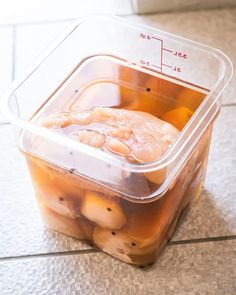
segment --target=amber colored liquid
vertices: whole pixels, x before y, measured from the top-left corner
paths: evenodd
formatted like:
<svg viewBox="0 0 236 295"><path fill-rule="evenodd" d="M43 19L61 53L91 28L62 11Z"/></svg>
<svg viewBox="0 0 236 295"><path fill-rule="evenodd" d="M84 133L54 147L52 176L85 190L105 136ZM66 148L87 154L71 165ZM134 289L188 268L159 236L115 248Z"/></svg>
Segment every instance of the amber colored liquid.
<svg viewBox="0 0 236 295"><path fill-rule="evenodd" d="M73 78L65 85L59 93L52 96L37 112L32 119L34 121L55 112L68 112L84 110L89 110L96 106L118 108L147 112L159 118L161 118L171 111L178 110L177 117L183 117L183 121L180 128L178 128L178 122L176 122L177 128L181 130L188 121L185 117L187 109L189 111L188 115L188 119L190 118L189 114L194 113L206 96L207 91L196 87L191 87L187 84L174 82L161 75L156 76L130 68L112 61L103 60L93 61L80 71L74 73Z"/></svg>
<svg viewBox="0 0 236 295"><path fill-rule="evenodd" d="M211 127L205 133L182 167L167 191L160 199L147 203L132 202L122 197L122 195L82 177L72 169L68 170L62 169L28 153L25 146L26 157L31 173L36 194L44 221L48 227L79 239L89 240L95 245L116 258L129 263L143 266L153 263L155 259L165 244L171 237L181 213L188 205L190 201L198 197L204 179L211 133ZM109 80L108 78L95 81L89 85L79 94L69 95L68 87L64 92L64 96L68 94L67 99L58 101L57 99L50 100L36 115L37 119L54 112L63 111L88 110L96 106L102 106L137 110L150 113L154 116L168 120L180 130L186 125L191 116L207 94L200 91L156 77L113 63L111 67L115 67L119 74ZM145 179L151 191L160 184L159 176L154 174L150 175L142 175L140 179ZM66 134L68 129L65 128L64 133Z"/></svg>

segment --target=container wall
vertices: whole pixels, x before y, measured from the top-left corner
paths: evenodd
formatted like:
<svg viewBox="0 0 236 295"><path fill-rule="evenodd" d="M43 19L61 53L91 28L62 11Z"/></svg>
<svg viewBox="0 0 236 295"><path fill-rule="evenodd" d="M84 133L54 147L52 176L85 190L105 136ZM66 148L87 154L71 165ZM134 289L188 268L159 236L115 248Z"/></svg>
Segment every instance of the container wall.
<svg viewBox="0 0 236 295"><path fill-rule="evenodd" d="M138 265L147 265L153 262L165 244L171 237L182 212L188 205L199 197L206 172L212 125L220 109L220 94L231 74L230 63L224 55L201 45L151 28L126 24L123 20L102 18L97 17L83 20L73 26L53 45L45 52L42 60L18 86L7 100L7 104L9 116L18 128L18 142L20 150L24 153L30 170L36 195L45 225L75 238L88 240L104 251L125 262ZM134 133L135 128L139 131L138 136L147 135L146 139L142 141L143 145L153 141L152 136L161 141L160 148L162 152L158 157L147 161L133 156L133 147L138 141ZM114 136L129 148L126 155L107 148L107 138ZM84 143L78 135L82 131L99 133L103 135L102 145L92 145L86 136ZM110 129L106 129L106 114L98 111L106 108L114 113L120 110L120 116L108 124ZM132 128L127 137L120 137L117 133L118 127ZM78 119L78 114L88 116L89 122L71 120L71 115ZM145 155L149 156L154 149L150 148ZM175 133L174 141L169 138Z"/></svg>
<svg viewBox="0 0 236 295"><path fill-rule="evenodd" d="M142 121L148 121L147 113L170 123L180 131L184 128L206 96L202 89L190 88L188 84L174 82L163 75L155 76L128 66L117 59L105 56L98 56L85 61L67 80L37 111L31 119L34 125L41 126L43 122L53 115L90 111L97 107L109 107L133 111L143 111ZM150 172L129 171L125 169L126 159L122 157L115 157L108 162L102 160L105 155L104 153L98 156L91 156L81 151L89 149L87 144L83 150L78 150L79 141L73 136L73 132L78 132L79 128L91 130L91 125L73 126L66 128L51 128L53 132L65 137L61 143L36 135L32 132L22 131L20 146L22 150L68 171L73 170L79 174L111 188L131 198L142 198L155 195L157 190L159 195L166 189L167 184L186 160L189 153L196 143L191 141L178 157L172 163L161 168L156 167ZM72 138L76 142L75 148L69 148L65 146L65 141ZM118 159L123 165L118 167L113 164ZM96 150L92 150L91 154L95 155ZM161 185L165 182L165 186Z"/></svg>
<svg viewBox="0 0 236 295"><path fill-rule="evenodd" d="M93 56L102 55L113 56L126 62L138 68L150 71L154 74L158 72L169 76L175 79L179 79L206 89L211 90L218 80L221 74L222 68L222 61L208 50L199 45L148 27L130 25L118 19L95 18L85 20L78 24L76 24L64 34L42 54L41 61L31 73L14 92L9 99L9 108L13 114L23 120L28 120L32 115L56 90L61 83L85 60Z"/></svg>
<svg viewBox="0 0 236 295"><path fill-rule="evenodd" d="M147 203L137 203L126 200L122 194L115 193L111 190L77 175L72 171L68 171L62 170L30 155L26 155L27 160L31 174L36 195L45 224L49 227L63 233L76 238L88 240L101 249L122 261L138 265L146 265L152 263L165 244L172 236L178 220L182 212L190 203L198 198L203 184L206 170L209 147L211 135L211 127L209 127L197 145L184 165L178 173L161 199Z"/></svg>

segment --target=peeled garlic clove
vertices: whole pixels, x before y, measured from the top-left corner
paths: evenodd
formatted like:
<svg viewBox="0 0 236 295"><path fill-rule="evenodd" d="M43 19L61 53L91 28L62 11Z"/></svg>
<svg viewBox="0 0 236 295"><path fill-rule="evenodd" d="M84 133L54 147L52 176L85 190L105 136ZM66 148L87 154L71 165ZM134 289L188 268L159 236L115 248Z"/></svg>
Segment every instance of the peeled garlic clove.
<svg viewBox="0 0 236 295"><path fill-rule="evenodd" d="M132 263L132 262L131 258L127 255L128 250L126 236L118 231L110 230L102 228L96 227L95 228L93 234L93 240L96 245L105 252L111 255L112 256L117 258L127 263Z"/></svg>
<svg viewBox="0 0 236 295"><path fill-rule="evenodd" d="M41 214L44 221L47 226L52 229L57 231L79 239L88 239L88 236L87 236L81 223L85 222L84 221L80 221L80 219L72 219L63 215L62 215L57 212L46 206L41 204L40 207Z"/></svg>
<svg viewBox="0 0 236 295"><path fill-rule="evenodd" d="M140 247L141 243L135 239L130 237L128 233L124 231L120 230L118 231L105 229L103 228L95 227L93 234L93 239L95 244L105 252L111 255L116 258L121 260L127 263L130 263L138 265L146 265L153 262L155 258L157 250L157 246L156 243L149 245L145 247Z"/></svg>
<svg viewBox="0 0 236 295"><path fill-rule="evenodd" d="M65 195L58 191L53 190L52 192L47 193L47 191L43 188L36 188L36 192L37 198L40 204L43 204L47 206L56 212L63 215L74 219L78 217L80 215L79 212L79 205L74 198L69 196L70 195Z"/></svg>
<svg viewBox="0 0 236 295"><path fill-rule="evenodd" d="M84 199L82 203L81 210L81 214L91 221L102 227L106 228L115 229L119 229L126 223L126 218L120 205L119 202L110 197L106 197L99 193L93 192L88 190L85 194Z"/></svg>

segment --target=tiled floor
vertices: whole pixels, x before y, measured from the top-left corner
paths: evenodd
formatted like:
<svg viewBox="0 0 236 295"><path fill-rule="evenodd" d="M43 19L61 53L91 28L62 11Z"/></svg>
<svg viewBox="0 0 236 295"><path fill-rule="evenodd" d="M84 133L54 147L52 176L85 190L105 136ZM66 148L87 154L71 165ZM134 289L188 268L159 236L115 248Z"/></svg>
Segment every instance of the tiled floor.
<svg viewBox="0 0 236 295"><path fill-rule="evenodd" d="M201 294L235 294L235 241L214 242L216 243L189 244L174 246L167 246L164 252L154 266L146 270L140 269L125 265L103 253L81 254L39 257L30 259L10 260L1 262L1 267L2 277L0 283L1 290L7 290L6 294L66 294L75 295L79 294L90 295L118 294L137 295L149 294L154 295L158 294L163 295L169 294L178 295L188 294L194 295Z"/></svg>
<svg viewBox="0 0 236 295"><path fill-rule="evenodd" d="M51 1L43 0L36 0L32 1L28 0L23 0L19 1L15 0L9 0L2 3L0 14L0 25L29 23L32 22L49 22L62 21L68 19L74 19L82 16L83 17L92 14L111 14L126 15L131 14L133 10L132 5L133 0L101 0L97 1L91 0L69 0L65 1L59 0L49 0ZM225 4L228 5L235 0L219 0L222 1L230 2Z"/></svg>
<svg viewBox="0 0 236 295"><path fill-rule="evenodd" d="M0 75L1 79L0 88L0 95L6 90L12 80L13 76L13 70L14 72L13 65L13 47L14 27L5 27L1 28L0 26ZM0 124L4 121L0 113Z"/></svg>
<svg viewBox="0 0 236 295"><path fill-rule="evenodd" d="M16 148L11 126L0 117L0 136L1 140L0 157L1 166L0 175L0 196L1 200L0 213L0 294L140 294L236 294L236 288L236 183L236 128L236 80L235 76L227 89L221 114L215 124L205 188L198 203L189 211L183 222L155 265L147 270L138 269L119 262L83 243L43 228L33 193L28 172L22 156ZM235 40L236 24L236 9L214 11L177 13L139 17L129 17L196 40L219 48L226 52L236 66L236 44ZM69 22L40 24L0 27L0 74L1 80L0 91L4 90L13 77L19 77L27 67L50 40L54 38Z"/></svg>

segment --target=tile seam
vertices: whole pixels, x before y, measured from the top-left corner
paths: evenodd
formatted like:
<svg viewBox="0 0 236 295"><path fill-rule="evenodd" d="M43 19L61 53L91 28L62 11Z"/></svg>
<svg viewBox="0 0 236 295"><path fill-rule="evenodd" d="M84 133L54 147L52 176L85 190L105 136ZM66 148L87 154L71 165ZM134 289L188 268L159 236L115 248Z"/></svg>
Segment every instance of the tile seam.
<svg viewBox="0 0 236 295"><path fill-rule="evenodd" d="M93 248L91 249L78 250L70 251L52 252L35 254L23 255L16 256L0 257L0 264L1 262L12 261L30 259L50 257L57 257L73 255L90 254L99 253L103 253L102 251L98 249ZM167 243L167 247L170 246L189 245L194 244L198 244L214 242L219 242L232 240L236 240L236 235L232 235L228 236L224 236L214 237L195 239L187 240L183 240L171 241Z"/></svg>

